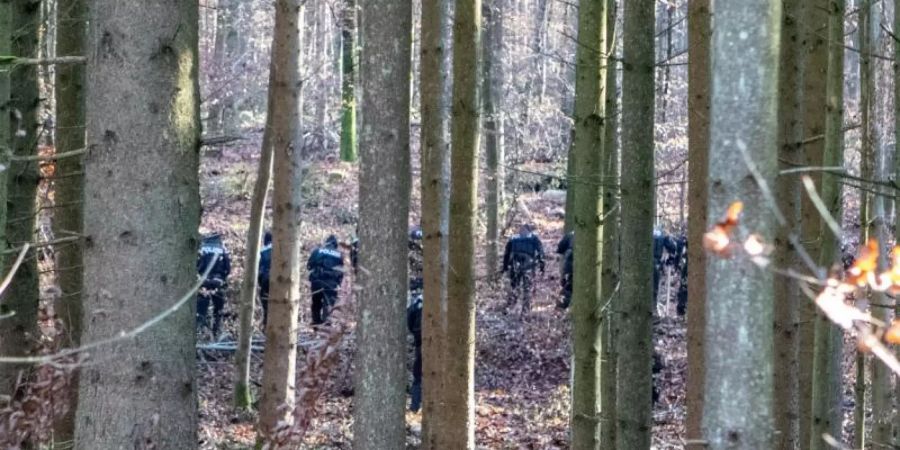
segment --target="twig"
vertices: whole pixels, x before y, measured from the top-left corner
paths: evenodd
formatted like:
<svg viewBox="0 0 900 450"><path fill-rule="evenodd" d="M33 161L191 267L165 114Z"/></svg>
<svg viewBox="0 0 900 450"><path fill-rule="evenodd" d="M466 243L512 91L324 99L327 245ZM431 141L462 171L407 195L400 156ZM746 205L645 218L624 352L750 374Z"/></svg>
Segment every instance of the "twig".
<svg viewBox="0 0 900 450"><path fill-rule="evenodd" d="M219 255L215 255L196 283L183 297L174 304L154 317L140 325L128 331L121 331L118 335L74 348L66 349L48 355L25 357L18 357L0 356L0 364L41 364L54 363L56 360L120 341L135 337L150 328L154 326L172 314L194 298L196 293L205 281L219 259Z"/></svg>
<svg viewBox="0 0 900 450"><path fill-rule="evenodd" d="M65 152L48 155L13 156L9 159L12 161L49 161L62 159L70 157L82 155L87 152L85 148L82 148Z"/></svg>
<svg viewBox="0 0 900 450"><path fill-rule="evenodd" d="M0 283L0 295L2 295L11 282L20 266L24 260L27 253L30 247L27 243L23 245L21 250L17 259L4 279L2 283Z"/></svg>
<svg viewBox="0 0 900 450"><path fill-rule="evenodd" d="M808 175L804 175L801 179L808 194L815 207L836 238L840 239L842 234L841 229L834 218L833 218L824 202L817 192L813 180Z"/></svg>
<svg viewBox="0 0 900 450"><path fill-rule="evenodd" d="M202 137L200 141L200 146L210 146L227 144L229 143L247 139L243 136L233 135L224 135L220 136Z"/></svg>
<svg viewBox="0 0 900 450"><path fill-rule="evenodd" d="M26 243L19 247L8 249L0 253L0 254L4 255L18 252L28 247L37 248L64 243L78 241L82 239L82 236L71 236L52 240L33 243Z"/></svg>
<svg viewBox="0 0 900 450"><path fill-rule="evenodd" d="M10 66L16 66L23 65L27 66L36 65L40 66L64 64L86 64L86 57L82 56L65 56L49 58L27 58L3 56L4 57L0 57L0 67L9 65Z"/></svg>

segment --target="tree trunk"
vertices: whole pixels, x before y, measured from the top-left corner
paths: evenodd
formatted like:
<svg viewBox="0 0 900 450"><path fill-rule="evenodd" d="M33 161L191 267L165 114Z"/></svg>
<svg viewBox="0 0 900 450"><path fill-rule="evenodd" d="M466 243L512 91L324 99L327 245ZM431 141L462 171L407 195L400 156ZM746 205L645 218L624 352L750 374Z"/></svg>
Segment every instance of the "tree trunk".
<svg viewBox="0 0 900 450"><path fill-rule="evenodd" d="M578 41L583 44L577 47L576 55L575 112L574 116L575 138L572 154L574 168L573 199L574 228L575 233L572 302L573 367L571 424L573 449L594 449L600 446L601 402L601 364L602 316L596 312L600 307L600 263L601 251L600 230L603 214L600 193L602 175L604 127L606 75L606 32L607 20L605 0L591 0L580 5L578 23Z"/></svg>
<svg viewBox="0 0 900 450"><path fill-rule="evenodd" d="M646 262L653 260L653 222L655 215L654 127L654 25L655 1L642 0L624 3L622 114L622 255L630 255L622 263L620 333L617 337L618 356L617 425L616 439L618 449L650 448L652 419L652 313L655 302L652 285L652 266Z"/></svg>
<svg viewBox="0 0 900 450"><path fill-rule="evenodd" d="M449 178L447 172L446 158L448 151L445 135L447 127L444 92L448 83L445 59L445 40L444 23L447 19L447 0L423 0L422 5L422 15L420 91L421 95L421 213L424 238L423 263L424 304L423 309L423 379L422 448L426 450L437 450L448 447L437 439L450 435L447 429L438 430L444 423L443 376L445 372L446 314L446 246L448 226L447 214Z"/></svg>
<svg viewBox="0 0 900 450"><path fill-rule="evenodd" d="M859 96L859 107L861 119L860 166L860 176L865 179L872 179L873 171L872 166L873 158L871 144L870 124L871 98L874 87L871 77L871 28L870 24L872 5L870 0L861 0L858 15L859 48L860 52L859 61L859 77L860 81ZM858 352L856 359L856 372L857 376L854 391L855 398L854 421L854 448L865 448L866 394L866 358L864 353ZM860 190L859 223L861 224L859 244L863 247L871 235L870 223L871 203L871 194L865 190Z"/></svg>
<svg viewBox="0 0 900 450"><path fill-rule="evenodd" d="M893 41L894 47L894 62L893 66L894 72L894 121L895 131L894 172L894 181L900 181L900 147L900 64L896 63L900 60L900 44L895 40ZM900 199L895 198L894 207L895 235L894 243L900 243ZM895 431L895 435L893 443L895 447L900 447L900 413L895 413L893 418ZM900 30L900 5L895 4L893 30ZM900 398L900 382L896 382L895 389L895 398ZM895 304L895 317L900 316L900 305ZM843 6L842 0L834 0L839 6ZM842 56L844 47L840 47ZM2 97L0 97L0 102L2 102Z"/></svg>
<svg viewBox="0 0 900 450"><path fill-rule="evenodd" d="M605 218L602 222L602 244L600 294L601 305L607 305L602 320L602 336L600 340L601 374L600 387L601 407L600 437L605 446L615 449L616 445L616 421L617 357L615 341L616 328L614 323L621 299L618 292L620 275L619 234L619 190L620 172L617 133L618 125L617 102L617 75L615 59L610 57L607 61L605 96L605 117L604 138L601 169L603 175L601 188ZM609 55L614 55L616 50L616 21L617 9L615 0L606 0L607 23L606 46Z"/></svg>
<svg viewBox="0 0 900 450"><path fill-rule="evenodd" d="M802 299L804 307L799 306L800 291L797 283L775 283L773 296L775 352L774 367L774 403L776 439L775 449L792 450L802 442L809 442L801 438L809 434L801 429L809 424L809 402L799 400L801 391L809 392L812 363L811 357L798 363L798 356L811 356L811 344L806 342L809 348L799 349L799 334L811 328L798 320L798 308L808 311L810 305L815 315L815 303ZM778 135L780 169L789 169L805 165L804 147L799 143L803 140L804 96L803 83L804 37L801 33L801 27L805 29L808 25L797 20L803 16L803 4L797 0L783 1L781 45L781 62L783 70L779 72ZM789 238L801 224L801 185L799 176L789 175L776 178L777 204L787 220L776 229L774 261L778 268L797 268L798 256ZM800 368L804 368L804 383L799 385ZM811 326L813 317L807 317Z"/></svg>
<svg viewBox="0 0 900 450"><path fill-rule="evenodd" d="M239 409L250 410L253 400L250 388L251 350L254 312L258 286L257 275L259 271L260 253L260 246L264 228L265 208L273 166L272 127L266 127L262 141L259 164L250 209L250 216L244 264L244 275L241 286L241 296L238 304L239 320L238 348L235 357L235 371L234 406ZM278 101L274 96L281 93L273 89L276 85L272 77L274 72L270 72L267 118L273 116L273 107Z"/></svg>
<svg viewBox="0 0 900 450"><path fill-rule="evenodd" d="M781 10L781 3L775 1L751 0L716 4L716 32L713 37L712 54L716 69L713 73L711 115L711 148L720 150L710 159L708 226L714 225L734 201L739 200L749 206L741 219L742 228L760 234L766 242L772 242L775 226L773 215L765 210L770 206L760 183L773 187L777 168L777 87ZM705 402L702 429L708 449L752 449L771 448L774 443L772 402L773 388L773 273L755 266L747 257L711 257L707 264L707 297L716 301L707 303Z"/></svg>
<svg viewBox="0 0 900 450"><path fill-rule="evenodd" d="M76 64L63 64L55 67L56 83L56 153L60 154L85 148L84 80L84 66ZM78 244L61 246L56 249L58 281L61 292L60 301L54 309L64 325L64 344L76 348L80 342L82 309L81 304L81 293L83 289L82 256L82 245ZM59 178L54 183L54 199L57 206L54 211L53 222L55 236L62 237L73 233L82 234L83 211L82 204L84 183L82 157L62 158L56 162L56 174ZM59 0L57 22L57 56L80 56L85 54L86 7L83 0ZM54 425L54 441L59 442L68 442L74 437L75 414L78 390L76 378L69 393L70 410Z"/></svg>
<svg viewBox="0 0 900 450"><path fill-rule="evenodd" d="M266 349L263 365L259 426L261 439L268 439L279 423L291 424L295 395L296 350L299 303L299 291L301 280L300 242L301 202L296 201L301 197L303 152L296 138L299 125L299 106L302 102L299 72L303 7L299 0L277 0L276 5L270 74L272 98L266 127L270 128L274 161L273 194L272 261L271 265L269 311L266 327Z"/></svg>
<svg viewBox="0 0 900 450"><path fill-rule="evenodd" d="M357 0L343 0L344 6L341 24L341 46L342 52L341 67L342 79L341 138L341 148L340 155L342 161L353 162L357 159L356 96L355 92L357 60L357 29L356 25L357 9Z"/></svg>
<svg viewBox="0 0 900 450"><path fill-rule="evenodd" d="M814 362L813 373L818 374L812 393L812 417L809 449L814 450L824 450L832 448L821 437L828 432L840 442L843 418L842 379L841 357L834 357L842 354L842 332L823 315L816 316ZM843 166L843 147L844 143L843 118L844 48L842 44L844 31L844 0L831 0L828 6L829 22L827 46L828 58L827 62L825 144L823 166ZM825 171L822 178L821 195L831 214L840 224L842 215L842 196L838 177ZM822 233L822 250L819 261L821 267L832 267L840 253L840 236L835 236L826 229Z"/></svg>
<svg viewBox="0 0 900 450"><path fill-rule="evenodd" d="M701 439L701 425L704 403L705 355L706 253L701 244L706 228L708 189L710 100L710 47L711 23L710 0L690 0L688 4L688 39L689 43L688 96L689 181L688 186L689 203L688 242L693 244L688 245L688 268L687 341L688 362L686 386L686 440L692 443ZM686 444L687 450L703 450L704 446L694 443Z"/></svg>
<svg viewBox="0 0 900 450"><path fill-rule="evenodd" d="M4 295L4 299L0 309L0 313L15 312L13 316L0 320L0 354L14 356L27 355L37 343L38 283L37 257L28 257L20 267ZM17 66L10 69L10 105L13 114L10 118L11 147L13 156L31 156L36 154L40 136L38 118L40 102L38 86L38 72L36 66ZM35 233L36 198L38 181L38 164L34 161L12 161L8 169L7 182L7 207L6 236L9 246L15 248L34 241ZM37 57L41 4L35 0L11 0L11 54L20 57ZM0 365L0 394L11 394L19 374L27 369L27 365ZM11 263L15 258L8 258L7 263ZM6 274L11 267L7 264Z"/></svg>
<svg viewBox="0 0 900 450"><path fill-rule="evenodd" d="M459 449L474 449L474 379L475 303L474 242L476 212L480 109L478 80L480 73L479 67L481 11L481 0L459 0L455 5L453 44L453 79L451 139L451 170L453 175L450 200L449 266L447 276L447 372L445 376L445 423L440 431L447 433L446 440L439 438L448 448Z"/></svg>
<svg viewBox="0 0 900 450"><path fill-rule="evenodd" d="M84 234L88 236L84 251L84 306L82 342L97 342L146 323L185 294L195 282L200 206L198 173L200 133L198 71L198 4L181 0L164 9L150 3L95 0L89 5L86 77L87 154L85 158L84 211ZM197 447L197 400L195 376L195 308L180 308L134 338L105 348L81 369L74 449L119 448L129 441L158 449L189 449Z"/></svg>
<svg viewBox="0 0 900 450"><path fill-rule="evenodd" d="M406 347L405 313L408 281L408 231L410 188L409 131L412 3L394 0L368 0L362 3L361 16L362 56L360 69L362 117L360 191L360 267L357 313L357 342L354 414L354 449L397 449L405 447Z"/></svg>
<svg viewBox="0 0 900 450"><path fill-rule="evenodd" d="M485 193L487 239L486 260L488 276L493 276L498 266L501 194L503 190L503 180L500 175L500 167L503 163L502 134L502 122L495 104L500 97L494 88L500 86L498 73L501 69L502 30L499 15L500 2L496 0L488 0L483 6L485 30L483 44L483 76L482 80L483 92L482 96L484 111L483 122L485 138L486 184L486 195Z"/></svg>

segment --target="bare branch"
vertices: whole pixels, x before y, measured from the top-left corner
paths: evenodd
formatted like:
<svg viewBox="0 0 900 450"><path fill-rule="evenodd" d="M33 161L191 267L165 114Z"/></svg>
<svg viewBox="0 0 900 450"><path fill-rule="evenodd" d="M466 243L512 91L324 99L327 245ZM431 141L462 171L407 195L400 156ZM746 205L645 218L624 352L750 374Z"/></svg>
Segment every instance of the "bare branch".
<svg viewBox="0 0 900 450"><path fill-rule="evenodd" d="M22 248L17 259L4 279L0 285L0 295L4 294L3 293L11 282L20 266L24 260L27 253L30 247L27 243L21 247Z"/></svg>

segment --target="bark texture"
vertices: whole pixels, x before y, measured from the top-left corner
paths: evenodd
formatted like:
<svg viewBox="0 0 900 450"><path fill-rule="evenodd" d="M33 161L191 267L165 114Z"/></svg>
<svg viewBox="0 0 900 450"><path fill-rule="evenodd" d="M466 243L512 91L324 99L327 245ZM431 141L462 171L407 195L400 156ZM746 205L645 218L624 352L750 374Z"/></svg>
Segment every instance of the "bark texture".
<svg viewBox="0 0 900 450"><path fill-rule="evenodd" d="M165 9L146 2L99 0L90 3L86 83L87 144L84 195L85 218L83 342L92 342L109 338L147 322L187 293L195 282L200 210L198 171L199 158L198 3L178 0ZM197 397L195 377L194 307L182 307L138 336L91 354L92 362L82 367L74 449L122 448L128 444L159 449L189 449L197 447Z"/></svg>
<svg viewBox="0 0 900 450"><path fill-rule="evenodd" d="M616 443L618 449L649 448L651 443L652 409L652 319L654 304L652 281L652 266L645 262L653 260L653 222L655 215L654 127L654 24L655 2L651 0L638 0L624 3L622 110L622 174L621 178L622 210L622 254L630 256L622 261L620 332L617 336L618 357L617 420Z"/></svg>
<svg viewBox="0 0 900 450"><path fill-rule="evenodd" d="M753 0L716 4L716 33L713 37L712 52L711 147L715 152L710 159L708 227L715 224L734 201L739 200L749 207L741 218L741 226L760 234L767 243L773 241L775 225L773 215L765 210L772 201L762 193L773 186L777 167L777 87L781 17L781 2ZM751 449L772 448L774 441L772 401L773 389L773 304L773 276L771 272L758 268L747 257L737 256L732 258L712 257L707 262L707 297L716 301L707 303L705 401L702 428L708 449Z"/></svg>
<svg viewBox="0 0 900 450"><path fill-rule="evenodd" d="M356 101L357 45L357 0L344 0L341 27L341 49L342 53L341 62L341 87L342 91L340 156L342 161L353 162L357 159L358 146L357 142Z"/></svg>
<svg viewBox="0 0 900 450"><path fill-rule="evenodd" d="M497 106L501 91L500 76L502 60L501 55L503 31L501 27L500 10L501 0L487 0L483 5L484 16L483 20L485 28L483 44L483 60L482 96L484 111L483 122L485 146L486 176L486 193L485 191L487 240L486 258L489 276L494 275L498 267L500 221L503 187L503 178L502 167L504 163L503 142L503 121Z"/></svg>
<svg viewBox="0 0 900 450"><path fill-rule="evenodd" d="M302 100L299 61L303 8L298 0L277 0L276 4L270 75L273 102L270 106L266 127L270 129L275 164L273 176L273 214L272 241L273 245L270 278L269 314L265 332L267 345L264 357L259 416L260 438L266 441L280 421L290 425L295 398L296 350L301 276L300 243L301 199L303 153L297 139L300 118L298 112Z"/></svg>

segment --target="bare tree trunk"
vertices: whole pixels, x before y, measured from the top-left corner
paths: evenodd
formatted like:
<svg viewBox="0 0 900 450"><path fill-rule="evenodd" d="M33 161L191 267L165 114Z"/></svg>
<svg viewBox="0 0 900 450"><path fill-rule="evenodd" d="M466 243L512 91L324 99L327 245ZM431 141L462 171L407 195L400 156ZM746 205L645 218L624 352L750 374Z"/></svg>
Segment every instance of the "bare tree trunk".
<svg viewBox="0 0 900 450"><path fill-rule="evenodd" d="M343 0L343 7L341 25L341 39L342 57L341 61L342 81L341 135L341 161L354 162L357 158L356 101L356 90L357 38L356 18L357 14L357 0ZM392 30L396 32L401 30Z"/></svg>
<svg viewBox="0 0 900 450"><path fill-rule="evenodd" d="M483 76L482 80L484 113L483 120L485 139L485 155L487 175L485 203L486 207L487 248L486 255L488 275L492 276L498 268L501 193L503 189L500 167L503 163L502 136L502 120L496 107L497 101L500 97L495 89L500 86L498 73L501 69L502 30L500 26L499 14L500 2L496 0L489 0L483 5L485 30L483 44Z"/></svg>
<svg viewBox="0 0 900 450"><path fill-rule="evenodd" d="M793 450L802 442L809 442L801 437L809 435L800 428L809 424L809 402L799 401L801 390L809 391L812 363L811 358L798 363L798 355L811 356L811 348L800 350L799 343L800 333L811 328L798 320L798 314L800 291L797 283L776 283L774 287L774 336L775 340L774 379L774 403L776 439L775 449ZM784 13L782 17L781 56L782 69L779 74L778 135L780 168L787 169L803 166L805 162L804 148L799 143L803 140L804 94L803 86L804 36L801 28L807 25L797 20L804 10L802 2L795 0L783 1ZM801 191L800 178L796 176L783 176L776 179L778 206L787 220L776 229L774 261L779 268L795 268L799 259L789 238L801 224ZM801 366L805 367L802 388L798 381ZM803 310L808 310L807 305L811 305L815 315L815 304L804 300Z"/></svg>
<svg viewBox="0 0 900 450"><path fill-rule="evenodd" d="M686 395L687 414L686 419L686 441L697 442L701 437L701 424L704 406L705 367L706 279L706 254L701 244L706 227L708 191L710 100L710 50L711 22L710 0L690 0L688 4L688 32L689 50L688 87L689 191L688 252L688 267L687 342L688 361ZM686 445L687 450L703 450L703 446L693 443Z"/></svg>
<svg viewBox="0 0 900 450"><path fill-rule="evenodd" d="M361 16L362 57L360 67L362 120L360 190L360 283L358 287L357 336L354 418L354 450L405 448L406 350L405 312L408 281L408 231L410 186L409 126L412 11L412 3L395 0L368 0L362 3Z"/></svg>
<svg viewBox="0 0 900 450"><path fill-rule="evenodd" d="M832 448L822 437L827 432L840 441L843 419L842 360L841 355L843 346L841 330L830 322L823 314L816 317L815 332L815 354L813 373L818 374L812 393L812 417L809 449L824 450ZM828 62L826 88L826 108L824 166L843 166L844 154L843 114L844 54L843 40L844 28L844 0L830 0L828 7L829 21L827 42ZM831 214L839 223L842 215L842 203L841 188L837 176L826 172L822 179L821 195ZM840 237L832 234L826 229L822 235L822 250L819 265L823 267L831 267L839 256Z"/></svg>
<svg viewBox="0 0 900 450"><path fill-rule="evenodd" d="M440 431L447 433L446 439L438 438L450 449L474 449L474 379L475 303L474 242L476 211L480 111L479 92L479 55L481 47L481 0L459 0L455 5L453 44L453 88L451 138L451 169L453 176L450 201L449 265L447 277L447 372L445 376L445 423Z"/></svg>
<svg viewBox="0 0 900 450"><path fill-rule="evenodd" d="M614 324L621 299L619 294L620 264L619 244L621 231L619 225L620 212L619 193L620 172L618 144L617 81L616 61L612 56L616 51L616 23L617 9L615 0L607 0L606 7L607 26L606 45L608 58L606 63L605 112L604 142L601 165L603 206L605 218L602 222L602 262L600 284L600 305L607 305L602 321L602 336L600 340L601 374L600 387L601 407L600 440L609 448L616 448L617 370L617 356L615 338L617 328Z"/></svg>
<svg viewBox="0 0 900 450"><path fill-rule="evenodd" d="M596 313L600 306L600 259L601 255L600 221L603 214L600 193L600 187L603 180L602 174L605 109L606 68L607 60L603 50L607 49L606 0L592 0L581 4L578 21L578 40L584 45L579 45L576 52L576 94L574 119L575 139L571 155L574 159L573 207L575 236L572 305L573 366L571 424L573 449L594 449L600 446L601 416L601 361L602 317Z"/></svg>
<svg viewBox="0 0 900 450"><path fill-rule="evenodd" d="M654 303L652 283L652 266L646 263L653 260L652 236L655 205L654 136L654 26L655 2L651 0L625 2L624 10L622 108L622 177L621 181L622 201L622 255L630 255L622 261L620 332L617 336L618 357L617 420L616 442L619 449L649 448L651 443L652 407L652 311Z"/></svg>
<svg viewBox="0 0 900 450"><path fill-rule="evenodd" d="M60 154L85 148L84 66L75 64L63 64L55 67L56 123L56 153ZM58 278L61 294L55 310L64 325L64 343L76 348L80 342L82 309L81 293L83 289L82 248L80 243L61 246L56 249ZM60 237L73 234L82 234L83 211L82 206L84 183L82 157L60 159L56 163L56 173L59 177L54 183L54 199L57 206L54 212L53 223L55 236ZM86 7L83 0L59 0L57 11L57 56L80 56L85 54ZM70 394L69 411L59 419L54 427L54 441L67 442L74 438L75 414L78 391L76 374Z"/></svg>
<svg viewBox="0 0 900 450"><path fill-rule="evenodd" d="M14 356L28 354L37 342L38 284L37 257L28 257L20 267L4 295L4 300L0 308L0 314L15 313L0 322L0 354ZM31 156L36 154L40 136L38 75L37 66L17 66L10 69L10 106L12 114L6 124L10 127L12 156ZM7 171L7 219L4 223L8 245L14 248L33 241L35 236L36 198L39 174L37 161L11 161ZM40 2L36 0L11 0L11 54L20 57L37 57L39 49ZM27 365L0 364L0 395L10 395L20 373L28 369Z"/></svg>
<svg viewBox="0 0 900 450"><path fill-rule="evenodd" d="M120 2L116 0L95 0L89 4L86 79L87 153L85 160L84 211L84 232L90 239L84 249L84 289L83 342L97 342L146 323L187 293L195 281L200 210L198 160L200 132L198 70L198 3L178 0L165 9L148 2ZM195 322L193 306L179 309L134 338L105 348L81 369L74 449L121 448L125 443L139 441L141 446L163 449L189 449L197 447L197 398L195 376Z"/></svg>
<svg viewBox="0 0 900 450"><path fill-rule="evenodd" d="M244 275L241 286L239 305L239 326L238 347L235 357L235 367L234 406L239 409L251 409L253 400L250 388L251 350L254 312L258 286L257 275L259 271L260 247L262 237L266 203L273 166L272 127L266 127L262 141L259 164L250 209L250 216L244 264ZM274 96L278 91L273 88L277 85L272 77L275 72L270 70L267 117L272 117L273 107L278 101Z"/></svg>
<svg viewBox="0 0 900 450"><path fill-rule="evenodd" d="M710 159L708 226L714 225L734 201L739 200L752 207L741 218L742 227L759 234L767 242L772 242L775 226L773 215L764 209L771 206L762 189L773 187L777 168L777 89L781 11L781 2L760 0L716 4L716 32L713 37L712 54L715 65L712 87L711 148L719 150ZM774 440L772 401L773 391L773 273L757 267L746 257L721 258L713 257L707 263L707 297L716 301L707 303L705 402L702 429L708 449L753 449L772 448Z"/></svg>
<svg viewBox="0 0 900 450"><path fill-rule="evenodd" d="M421 148L421 213L424 238L423 263L424 304L423 309L423 379L422 448L426 450L437 450L448 447L438 439L449 435L448 430L438 430L444 423L444 392L443 378L445 371L446 316L444 306L446 302L446 248L448 220L446 206L449 200L447 193L449 182L446 160L448 149L445 135L447 127L444 92L448 82L445 60L445 30L443 25L447 18L447 0L424 0L422 4L420 73L421 113L422 117Z"/></svg>
<svg viewBox="0 0 900 450"><path fill-rule="evenodd" d="M870 24L872 5L872 0L861 0L858 13L859 47L860 51L859 60L859 106L861 119L860 170L861 177L865 179L872 179L873 171L872 164L873 160L870 129L871 96L874 89L871 77L871 28ZM856 359L856 381L854 389L855 402L854 417L854 448L865 448L866 420L866 358L864 353L858 352ZM870 220L871 208L871 194L864 190L860 190L859 224L861 224L859 244L863 247L871 236Z"/></svg>
<svg viewBox="0 0 900 450"><path fill-rule="evenodd" d="M269 108L266 127L271 129L273 158L276 162L273 177L273 198L272 257L268 322L266 326L266 350L264 358L259 418L260 439L267 440L280 422L291 424L295 395L296 351L299 304L299 289L301 280L300 241L301 202L296 201L301 197L303 152L296 138L299 125L299 106L302 102L299 70L303 13L303 5L297 0L277 0L270 69L272 103Z"/></svg>

